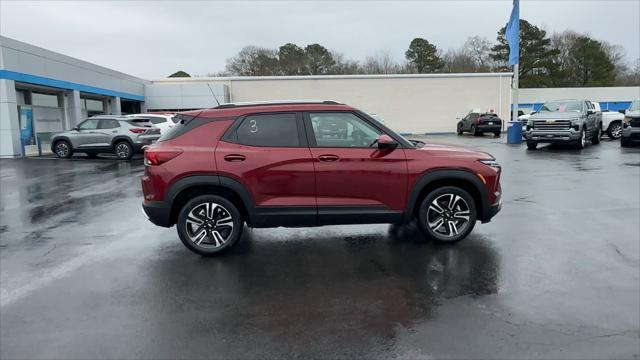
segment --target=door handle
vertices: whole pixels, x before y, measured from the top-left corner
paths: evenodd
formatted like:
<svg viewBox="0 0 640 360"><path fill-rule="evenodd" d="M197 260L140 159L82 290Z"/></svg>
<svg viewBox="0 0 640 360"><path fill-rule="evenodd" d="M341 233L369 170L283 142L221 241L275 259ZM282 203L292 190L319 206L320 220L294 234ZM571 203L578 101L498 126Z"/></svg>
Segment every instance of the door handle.
<svg viewBox="0 0 640 360"><path fill-rule="evenodd" d="M237 154L230 154L224 156L225 161L232 162L240 162L245 160L247 158L243 155Z"/></svg>
<svg viewBox="0 0 640 360"><path fill-rule="evenodd" d="M339 160L339 157L336 155L326 154L328 155L321 155L317 158L321 161L328 162L333 162Z"/></svg>

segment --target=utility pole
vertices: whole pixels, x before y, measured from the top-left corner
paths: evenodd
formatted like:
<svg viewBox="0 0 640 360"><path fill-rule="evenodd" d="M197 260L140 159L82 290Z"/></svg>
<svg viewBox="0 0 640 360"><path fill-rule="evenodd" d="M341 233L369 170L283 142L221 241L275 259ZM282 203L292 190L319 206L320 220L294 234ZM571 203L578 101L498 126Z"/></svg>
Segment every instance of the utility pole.
<svg viewBox="0 0 640 360"><path fill-rule="evenodd" d="M513 74L512 97L512 121L518 121L518 115L519 103L518 99L519 79L519 63L515 63L513 68L514 76Z"/></svg>

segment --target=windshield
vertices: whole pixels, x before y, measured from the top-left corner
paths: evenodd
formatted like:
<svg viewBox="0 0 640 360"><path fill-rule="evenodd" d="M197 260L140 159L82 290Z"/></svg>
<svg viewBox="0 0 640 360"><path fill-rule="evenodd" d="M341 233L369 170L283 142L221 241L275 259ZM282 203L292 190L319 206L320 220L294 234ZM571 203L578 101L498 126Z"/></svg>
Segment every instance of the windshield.
<svg viewBox="0 0 640 360"><path fill-rule="evenodd" d="M544 103L539 112L582 112L582 103L579 101L552 101L550 102Z"/></svg>
<svg viewBox="0 0 640 360"><path fill-rule="evenodd" d="M640 111L640 100L636 100L634 101L633 101L628 111Z"/></svg>

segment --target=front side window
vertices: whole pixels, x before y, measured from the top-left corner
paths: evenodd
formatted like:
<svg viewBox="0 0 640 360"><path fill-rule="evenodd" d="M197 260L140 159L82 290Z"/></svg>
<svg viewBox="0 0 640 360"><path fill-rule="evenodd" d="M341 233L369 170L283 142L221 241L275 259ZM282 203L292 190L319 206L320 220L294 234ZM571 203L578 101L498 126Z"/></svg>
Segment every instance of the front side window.
<svg viewBox="0 0 640 360"><path fill-rule="evenodd" d="M99 123L99 119L88 119L79 125L79 129L84 130L93 130L97 129L98 123Z"/></svg>
<svg viewBox="0 0 640 360"><path fill-rule="evenodd" d="M310 113L309 115L317 147L370 147L374 146L377 138L382 132L354 114L346 112L324 112L320 113Z"/></svg>
<svg viewBox="0 0 640 360"><path fill-rule="evenodd" d="M296 115L292 113L284 113L280 114L270 114L252 115L245 117L236 131L237 139L238 143L251 146L284 147L296 147L300 146L300 142L298 132L298 127Z"/></svg>
<svg viewBox="0 0 640 360"><path fill-rule="evenodd" d="M120 125L118 121L114 119L102 119L104 120L100 120L99 127L97 128L102 129L112 129L120 127Z"/></svg>

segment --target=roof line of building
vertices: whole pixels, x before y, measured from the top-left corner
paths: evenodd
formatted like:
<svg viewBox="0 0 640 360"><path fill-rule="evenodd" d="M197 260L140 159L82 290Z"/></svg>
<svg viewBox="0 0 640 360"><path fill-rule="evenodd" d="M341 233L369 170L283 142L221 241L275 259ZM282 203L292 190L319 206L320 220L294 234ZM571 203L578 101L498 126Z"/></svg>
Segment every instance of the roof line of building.
<svg viewBox="0 0 640 360"><path fill-rule="evenodd" d="M155 83L166 82L197 82L220 81L245 81L268 80L323 80L346 79L377 79L400 78L458 78L481 77L510 77L514 74L511 72L503 72L499 73L448 73L426 74L379 74L357 75L314 75L292 76L241 76L219 77L200 77L178 78L166 78L150 80Z"/></svg>

